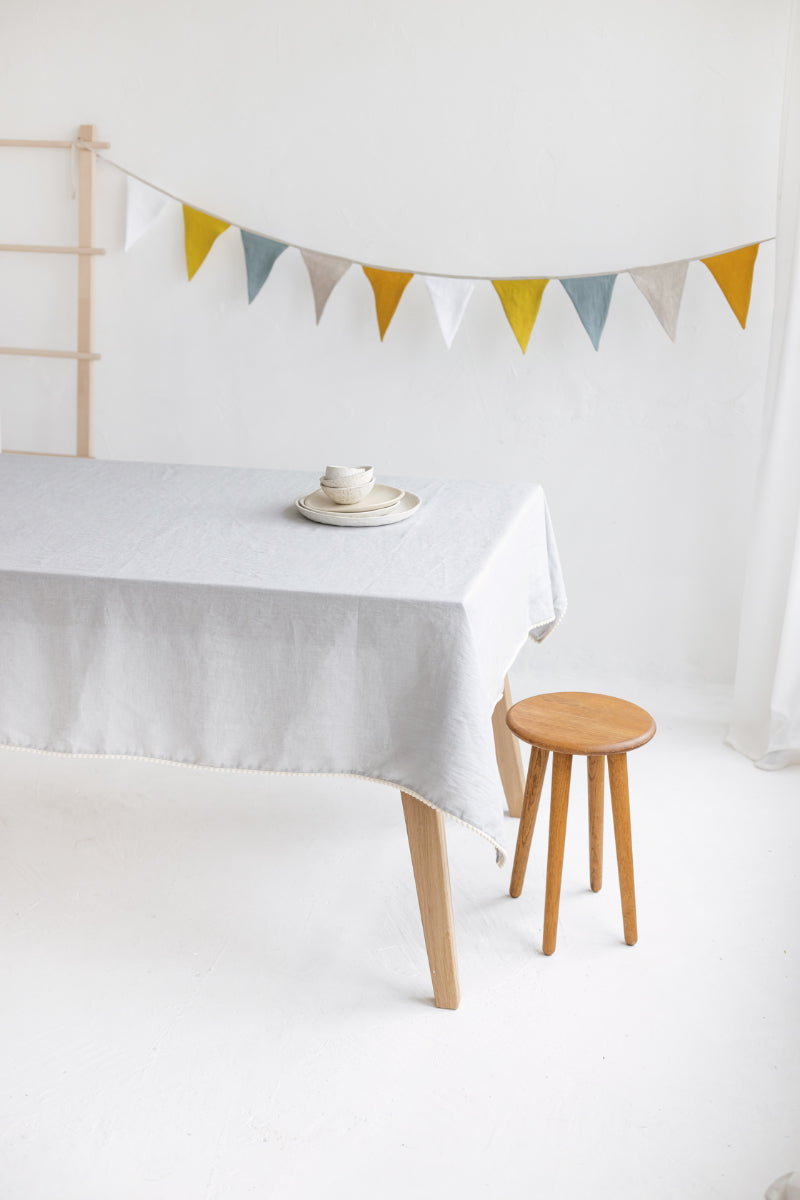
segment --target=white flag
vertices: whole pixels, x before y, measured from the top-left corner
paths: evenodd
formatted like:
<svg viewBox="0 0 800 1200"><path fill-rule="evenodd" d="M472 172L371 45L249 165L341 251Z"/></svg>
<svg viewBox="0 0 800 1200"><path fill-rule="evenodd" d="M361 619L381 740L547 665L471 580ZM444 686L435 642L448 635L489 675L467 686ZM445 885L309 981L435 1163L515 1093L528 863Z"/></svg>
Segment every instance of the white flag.
<svg viewBox="0 0 800 1200"><path fill-rule="evenodd" d="M647 300L659 321L672 340L676 339L677 324L688 266L688 259L677 262L656 266L631 270L628 273Z"/></svg>
<svg viewBox="0 0 800 1200"><path fill-rule="evenodd" d="M127 180L126 230L125 247L126 252L147 231L170 201L171 197L128 175Z"/></svg>
<svg viewBox="0 0 800 1200"><path fill-rule="evenodd" d="M462 320L474 288L474 281L469 279L451 278L436 276L423 276L433 305L446 346L450 348Z"/></svg>

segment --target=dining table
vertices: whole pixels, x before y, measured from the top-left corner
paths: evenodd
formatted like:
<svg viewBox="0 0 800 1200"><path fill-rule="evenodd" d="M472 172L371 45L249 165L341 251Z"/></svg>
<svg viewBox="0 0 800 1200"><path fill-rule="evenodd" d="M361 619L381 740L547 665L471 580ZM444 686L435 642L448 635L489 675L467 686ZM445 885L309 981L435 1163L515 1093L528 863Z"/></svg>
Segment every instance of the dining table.
<svg viewBox="0 0 800 1200"><path fill-rule="evenodd" d="M210 769L351 776L375 781L400 791L436 1007L457 1008L459 988L444 819L456 820L486 840L503 863L504 796L511 816L520 814L524 781L519 746L506 726L509 669L528 638L541 642L557 626L567 607L560 562L544 492L537 483L408 477L380 479L421 499L412 517L392 524L349 528L311 522L294 503L318 485L314 471L169 464L0 453L0 745L48 753L162 760Z"/></svg>

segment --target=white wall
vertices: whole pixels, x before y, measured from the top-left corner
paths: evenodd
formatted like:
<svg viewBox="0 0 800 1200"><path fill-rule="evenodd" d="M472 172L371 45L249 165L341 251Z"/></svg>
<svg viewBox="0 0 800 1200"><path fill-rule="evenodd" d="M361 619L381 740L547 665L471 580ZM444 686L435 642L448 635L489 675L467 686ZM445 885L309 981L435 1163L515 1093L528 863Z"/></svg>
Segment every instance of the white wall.
<svg viewBox="0 0 800 1200"><path fill-rule="evenodd" d="M357 0L334 4L299 0L106 3L6 0L0 12L0 108L4 137L71 137L79 122L95 122L117 161L190 202L258 230L328 252L399 268L470 274L526 275L614 270L723 250L773 234L787 0L606 0L493 0ZM226 233L192 284L186 284L179 210L165 215L147 238L124 256L124 179L112 167L98 166L98 240L109 252L97 265L96 453L103 457L308 467L310 478L327 460L373 461L380 472L540 480L549 495L570 595L570 612L540 660L613 686L623 675L698 685L732 680L745 538L754 472L772 300L773 244L759 253L748 330L743 334L704 266L690 267L677 345L671 344L629 278L619 278L600 352L595 354L560 284L549 285L527 355L522 357L490 284L479 284L452 351L444 349L422 281L414 279L381 346L368 281L352 269L317 329L305 269L295 250L282 255L258 300L248 308L239 233ZM0 150L0 241L74 241L75 216L66 153ZM0 281L0 343L74 345L73 261L3 254ZM0 414L7 447L70 448L74 367L63 363L0 358Z"/></svg>

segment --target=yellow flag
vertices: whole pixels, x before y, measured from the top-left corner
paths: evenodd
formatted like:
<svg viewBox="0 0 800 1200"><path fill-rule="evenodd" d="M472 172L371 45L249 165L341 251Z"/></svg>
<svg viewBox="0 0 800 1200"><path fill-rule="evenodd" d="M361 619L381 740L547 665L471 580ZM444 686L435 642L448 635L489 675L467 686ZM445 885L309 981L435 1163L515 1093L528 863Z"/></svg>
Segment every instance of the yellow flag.
<svg viewBox="0 0 800 1200"><path fill-rule="evenodd" d="M742 328L745 328L749 307L754 267L759 245L758 243L740 249L709 257L701 260L707 267L717 282Z"/></svg>
<svg viewBox="0 0 800 1200"><path fill-rule="evenodd" d="M204 261L218 236L229 227L229 223L183 204L185 236L185 248L188 277L190 281Z"/></svg>
<svg viewBox="0 0 800 1200"><path fill-rule="evenodd" d="M514 279L492 281L501 301L508 320L523 353L526 351L530 336L539 311L543 294L549 279Z"/></svg>
<svg viewBox="0 0 800 1200"><path fill-rule="evenodd" d="M383 270L363 266L362 268L371 283L375 297L376 311L381 341L382 341L395 312L405 288L413 277L413 273L407 273Z"/></svg>

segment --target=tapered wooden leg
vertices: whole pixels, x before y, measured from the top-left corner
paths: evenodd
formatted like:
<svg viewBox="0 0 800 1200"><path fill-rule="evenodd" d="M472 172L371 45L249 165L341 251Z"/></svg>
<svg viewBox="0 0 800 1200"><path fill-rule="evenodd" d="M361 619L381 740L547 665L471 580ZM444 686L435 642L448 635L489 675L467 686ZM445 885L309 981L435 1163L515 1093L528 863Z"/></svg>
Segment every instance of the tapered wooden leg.
<svg viewBox="0 0 800 1200"><path fill-rule="evenodd" d="M638 936L636 914L627 767L626 754L608 755L609 777L622 909L625 940L628 945L635 945Z"/></svg>
<svg viewBox="0 0 800 1200"><path fill-rule="evenodd" d="M511 705L511 697L508 677L504 682L504 693L494 709L492 720L497 763L509 813L513 817L520 817L522 810L525 778L519 741L506 724L506 715Z"/></svg>
<svg viewBox="0 0 800 1200"><path fill-rule="evenodd" d="M515 898L521 895L524 883L531 843L539 805L543 783L549 755L548 751L532 747L521 818L518 834L510 887L510 895Z"/></svg>
<svg viewBox="0 0 800 1200"><path fill-rule="evenodd" d="M571 755L554 752L553 759L550 822L544 922L543 953L548 956L554 952L556 945L559 906L572 759Z"/></svg>
<svg viewBox="0 0 800 1200"><path fill-rule="evenodd" d="M590 876L591 891L597 892L602 888L603 848L604 773L605 771L604 756L591 754L587 759L588 784Z"/></svg>
<svg viewBox="0 0 800 1200"><path fill-rule="evenodd" d="M451 894L443 814L401 791L403 807L436 1006L445 1009L457 1009L460 998Z"/></svg>

